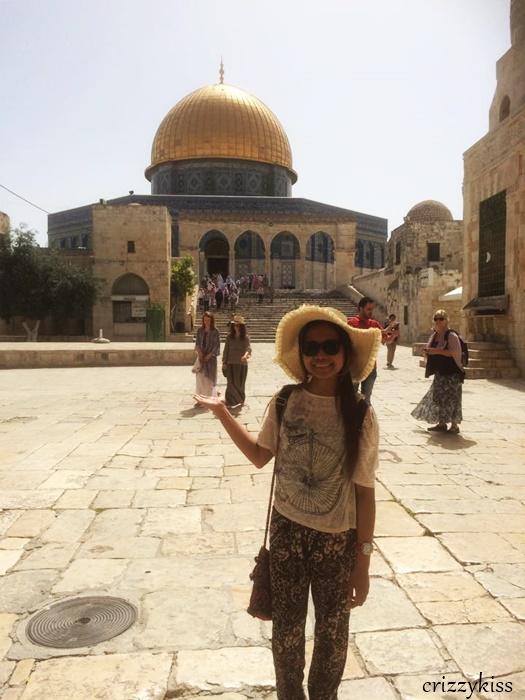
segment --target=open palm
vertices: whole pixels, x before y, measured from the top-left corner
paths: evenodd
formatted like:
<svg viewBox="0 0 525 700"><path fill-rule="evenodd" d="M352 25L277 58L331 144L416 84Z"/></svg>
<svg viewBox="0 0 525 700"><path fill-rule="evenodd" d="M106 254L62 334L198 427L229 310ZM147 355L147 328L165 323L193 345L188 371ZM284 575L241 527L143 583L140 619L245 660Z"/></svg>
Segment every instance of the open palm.
<svg viewBox="0 0 525 700"><path fill-rule="evenodd" d="M218 397L206 396L195 394L194 398L200 405L213 411L215 409L224 405L224 401Z"/></svg>

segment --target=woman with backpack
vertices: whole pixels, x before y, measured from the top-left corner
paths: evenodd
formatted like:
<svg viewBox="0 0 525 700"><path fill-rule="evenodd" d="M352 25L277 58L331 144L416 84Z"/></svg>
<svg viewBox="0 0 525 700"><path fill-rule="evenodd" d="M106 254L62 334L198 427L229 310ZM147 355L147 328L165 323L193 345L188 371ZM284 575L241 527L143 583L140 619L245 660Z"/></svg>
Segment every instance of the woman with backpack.
<svg viewBox="0 0 525 700"><path fill-rule="evenodd" d="M448 327L448 315L446 311L438 308L433 317L434 329L424 350L427 359L425 377L434 376L431 387L411 414L414 418L435 424L426 430L433 432L445 432L456 434L460 432L459 424L462 420L462 386L465 376L462 343L459 335ZM446 428L449 422L451 427Z"/></svg>
<svg viewBox="0 0 525 700"><path fill-rule="evenodd" d="M305 661L305 625L310 587L315 608L315 641L308 681L309 700L336 700L347 656L350 609L364 604L369 591L369 568L375 517L374 481L378 455L378 426L374 411L354 392L353 381L359 382L372 371L381 342L381 332L376 329L357 329L348 325L345 315L333 308L304 305L285 315L279 323L276 336L276 361L296 383L285 387L271 400L260 433L256 437L234 419L220 399L195 396L196 400L214 412L238 447L256 467L261 468L275 455L276 488L270 528L270 569L273 625L272 648L276 675L277 699L282 700L304 700L303 680Z"/></svg>

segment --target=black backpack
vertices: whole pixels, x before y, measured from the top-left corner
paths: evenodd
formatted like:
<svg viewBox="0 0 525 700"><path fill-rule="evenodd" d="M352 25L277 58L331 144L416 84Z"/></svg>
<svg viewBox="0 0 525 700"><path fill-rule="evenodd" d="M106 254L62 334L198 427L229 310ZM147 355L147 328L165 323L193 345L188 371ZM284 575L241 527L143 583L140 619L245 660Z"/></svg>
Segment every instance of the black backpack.
<svg viewBox="0 0 525 700"><path fill-rule="evenodd" d="M447 349L448 347L448 337L450 332L454 332L458 337L461 347L461 359L463 367L468 366L469 360L469 353L468 346L466 342L462 337L458 331L452 329L448 329L445 334L445 338Z"/></svg>

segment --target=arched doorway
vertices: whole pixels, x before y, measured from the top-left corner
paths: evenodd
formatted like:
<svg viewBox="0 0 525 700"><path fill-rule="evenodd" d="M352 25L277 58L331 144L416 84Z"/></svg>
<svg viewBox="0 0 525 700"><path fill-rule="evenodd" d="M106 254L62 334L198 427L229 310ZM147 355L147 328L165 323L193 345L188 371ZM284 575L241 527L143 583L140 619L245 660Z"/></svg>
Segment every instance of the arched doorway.
<svg viewBox="0 0 525 700"><path fill-rule="evenodd" d="M274 288L283 289L295 289L297 284L297 271L296 266L300 256L300 248L298 239L292 234L288 232L281 232L272 239L270 252L271 258L271 282Z"/></svg>
<svg viewBox="0 0 525 700"><path fill-rule="evenodd" d="M113 309L113 322L116 324L130 324L145 323L146 311L149 301L149 288L144 279L137 275L132 273L128 273L120 277L113 283L111 296Z"/></svg>
<svg viewBox="0 0 525 700"><path fill-rule="evenodd" d="M325 232L320 231L310 236L307 242L306 251L305 276L305 288L312 289L330 290L335 288L335 250L333 239Z"/></svg>
<svg viewBox="0 0 525 700"><path fill-rule="evenodd" d="M199 245L199 254L200 266L199 274L201 279L207 274L221 273L225 278L229 273L229 251L230 247L227 238L221 231L215 230L210 230L201 239Z"/></svg>
<svg viewBox="0 0 525 700"><path fill-rule="evenodd" d="M234 250L235 258L235 273L237 279L242 275L250 273L264 274L265 270L265 245L260 235L253 231L246 231L239 236L235 242Z"/></svg>

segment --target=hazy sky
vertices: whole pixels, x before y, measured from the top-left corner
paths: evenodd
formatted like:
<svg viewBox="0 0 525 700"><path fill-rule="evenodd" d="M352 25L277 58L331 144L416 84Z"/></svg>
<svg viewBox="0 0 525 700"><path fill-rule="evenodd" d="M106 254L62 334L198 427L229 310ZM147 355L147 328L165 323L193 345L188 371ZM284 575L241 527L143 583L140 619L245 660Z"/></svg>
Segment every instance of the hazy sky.
<svg viewBox="0 0 525 700"><path fill-rule="evenodd" d="M144 177L154 134L162 118L181 97L203 85L217 82L220 56L224 56L226 81L258 96L279 118L288 134L299 179L292 194L388 218L391 231L414 203L427 198L445 202L456 218L462 218L462 153L487 132L489 106L495 89L495 62L509 47L509 0L197 0L0 0L0 87L0 182L52 213L133 191L148 194L151 186ZM39 242L46 244L47 216L0 189L0 209L9 214L13 227L23 221L39 232Z"/></svg>

